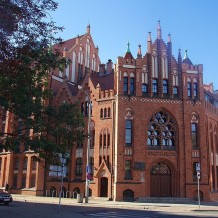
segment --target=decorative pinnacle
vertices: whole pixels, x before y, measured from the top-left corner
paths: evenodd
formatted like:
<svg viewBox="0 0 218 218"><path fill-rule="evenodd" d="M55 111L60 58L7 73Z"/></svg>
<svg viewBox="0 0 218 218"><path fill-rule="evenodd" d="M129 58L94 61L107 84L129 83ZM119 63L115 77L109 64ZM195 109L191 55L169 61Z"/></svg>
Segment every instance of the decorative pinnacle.
<svg viewBox="0 0 218 218"><path fill-rule="evenodd" d="M158 20L157 31L157 38L160 39L161 39L161 31L160 20Z"/></svg>
<svg viewBox="0 0 218 218"><path fill-rule="evenodd" d="M127 46L127 52L131 52L130 49L130 43L128 41Z"/></svg>

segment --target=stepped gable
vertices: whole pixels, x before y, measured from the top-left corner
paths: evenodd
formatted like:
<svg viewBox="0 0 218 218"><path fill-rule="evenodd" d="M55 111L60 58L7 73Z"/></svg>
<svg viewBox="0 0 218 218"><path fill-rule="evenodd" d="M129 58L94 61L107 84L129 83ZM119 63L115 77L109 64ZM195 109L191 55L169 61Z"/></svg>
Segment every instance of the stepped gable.
<svg viewBox="0 0 218 218"><path fill-rule="evenodd" d="M90 78L95 88L96 88L98 84L99 84L102 91L114 89L114 72L111 72L113 73L100 75L98 73L94 73L90 74Z"/></svg>
<svg viewBox="0 0 218 218"><path fill-rule="evenodd" d="M63 53L64 49L65 50L69 51L76 43L77 42L77 38L80 39L84 36L84 34L82 35L78 36L68 40L64 41L61 43L53 45L53 49L56 50L56 49L59 50L60 53Z"/></svg>

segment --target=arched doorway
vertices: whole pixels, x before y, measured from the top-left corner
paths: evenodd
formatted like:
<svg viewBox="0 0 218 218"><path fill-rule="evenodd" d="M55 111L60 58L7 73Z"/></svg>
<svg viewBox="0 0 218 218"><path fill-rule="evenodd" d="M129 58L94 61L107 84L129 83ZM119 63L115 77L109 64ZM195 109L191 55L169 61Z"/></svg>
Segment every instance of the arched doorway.
<svg viewBox="0 0 218 218"><path fill-rule="evenodd" d="M126 201L134 201L134 193L131 189L127 189L123 191L123 200Z"/></svg>
<svg viewBox="0 0 218 218"><path fill-rule="evenodd" d="M171 197L171 192L172 194L171 187L171 172L169 168L166 164L162 163L158 163L152 166L154 167L151 168L150 175L151 181L150 179L151 185L151 197Z"/></svg>
<svg viewBox="0 0 218 218"><path fill-rule="evenodd" d="M108 179L109 178L103 177L101 179L101 186L100 193L100 197L107 197L108 195Z"/></svg>

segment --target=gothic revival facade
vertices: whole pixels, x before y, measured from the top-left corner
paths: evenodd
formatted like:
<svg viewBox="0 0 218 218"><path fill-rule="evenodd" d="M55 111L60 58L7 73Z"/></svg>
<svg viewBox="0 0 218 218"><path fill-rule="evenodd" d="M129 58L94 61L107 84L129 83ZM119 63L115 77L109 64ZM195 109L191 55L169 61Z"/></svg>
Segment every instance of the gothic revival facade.
<svg viewBox="0 0 218 218"><path fill-rule="evenodd" d="M170 34L166 44L162 38L160 23L158 21L157 32L157 38L152 42L151 33L148 33L147 46L147 52L143 55L139 45L136 59L131 53L129 43L124 57L119 56L115 65L109 60L106 65L100 63L97 50L90 34L90 26L87 27L87 33L67 41L59 48L64 56L72 59L72 64L63 72L56 71L51 73L50 86L54 92L54 96L50 103L55 105L64 102L72 103L79 100L81 104L81 111L84 115L86 123L88 122L88 106L89 100L83 90L78 90L76 83L81 85L88 94L91 100L91 126L90 164L92 171L92 178L89 185L90 195L98 197L106 197L116 200L126 200L143 199L143 197L185 197L193 199L197 199L197 175L196 168L200 165L200 195L203 200L218 200L218 140L217 136L218 116L218 94L213 91L212 85L203 85L203 65L193 65L185 50L185 56L182 60L180 49L176 59L172 53L172 44ZM31 158L34 154L30 151L21 153L10 153L2 152L0 156L0 187L8 180L12 193L20 193L42 195L44 189L47 195L56 196L60 189L60 179L57 174L50 172L47 176L46 188L43 184L43 164L34 162ZM64 179L64 192L66 197L75 197L76 192L84 194L86 174L87 138L83 144L74 145L71 155L71 164L66 168L67 173ZM1 118L2 127L7 128L11 115L6 116Z"/></svg>

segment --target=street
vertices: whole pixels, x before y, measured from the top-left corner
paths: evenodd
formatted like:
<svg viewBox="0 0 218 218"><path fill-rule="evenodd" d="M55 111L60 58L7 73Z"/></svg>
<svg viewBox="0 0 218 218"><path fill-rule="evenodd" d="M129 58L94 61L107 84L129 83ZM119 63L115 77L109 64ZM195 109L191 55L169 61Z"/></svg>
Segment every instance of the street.
<svg viewBox="0 0 218 218"><path fill-rule="evenodd" d="M168 210L167 205L165 210L151 210L145 207L146 208L137 209L139 208L126 209L107 207L91 207L84 204L86 206L65 205L61 205L60 213L58 213L58 204L43 203L23 202L19 201L15 201L8 205L9 206L4 205L0 205L0 217L3 218L46 218L50 217L55 218L87 218L91 217L106 218L163 218L173 218L177 217L178 218L185 217L189 218L200 217L208 217L206 218L218 217L218 212L213 210L209 211L197 211L185 212L179 211L177 212Z"/></svg>

